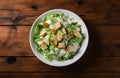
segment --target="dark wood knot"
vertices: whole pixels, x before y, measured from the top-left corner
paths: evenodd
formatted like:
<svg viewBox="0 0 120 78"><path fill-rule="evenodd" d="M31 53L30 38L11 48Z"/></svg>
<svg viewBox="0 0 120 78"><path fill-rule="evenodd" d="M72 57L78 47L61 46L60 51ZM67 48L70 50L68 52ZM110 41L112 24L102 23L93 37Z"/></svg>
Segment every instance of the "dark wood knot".
<svg viewBox="0 0 120 78"><path fill-rule="evenodd" d="M80 6L84 4L84 1L82 0L78 0L76 1L79 6L80 4Z"/></svg>
<svg viewBox="0 0 120 78"><path fill-rule="evenodd" d="M35 10L39 9L38 8L38 6L34 5L32 5L31 8Z"/></svg>
<svg viewBox="0 0 120 78"><path fill-rule="evenodd" d="M24 17L22 16L18 16L13 20L11 21L15 24L16 24L20 22Z"/></svg>
<svg viewBox="0 0 120 78"><path fill-rule="evenodd" d="M17 27L15 26L11 26L12 29L17 30Z"/></svg>
<svg viewBox="0 0 120 78"><path fill-rule="evenodd" d="M10 64L14 64L16 61L16 57L15 56L11 56L7 58L7 63Z"/></svg>
<svg viewBox="0 0 120 78"><path fill-rule="evenodd" d="M116 46L116 47L120 48L120 44L119 42Z"/></svg>
<svg viewBox="0 0 120 78"><path fill-rule="evenodd" d="M110 54L112 57L114 54L113 50Z"/></svg>

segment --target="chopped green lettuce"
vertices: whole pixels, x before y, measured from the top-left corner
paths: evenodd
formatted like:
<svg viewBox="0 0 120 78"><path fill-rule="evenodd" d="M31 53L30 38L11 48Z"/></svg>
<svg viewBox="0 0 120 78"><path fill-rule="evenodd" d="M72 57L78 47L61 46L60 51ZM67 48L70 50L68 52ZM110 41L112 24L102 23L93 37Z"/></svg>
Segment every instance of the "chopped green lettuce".
<svg viewBox="0 0 120 78"><path fill-rule="evenodd" d="M68 16L66 14L62 13L51 13L49 14L47 16L43 16L41 19L41 21L36 24L33 30L33 40L36 45L36 49L39 53L43 54L48 61L58 60L59 61L63 61L72 59L75 55L76 52L68 51L67 49L68 45L74 46L72 45L75 43L79 43L79 48L81 44L84 39L84 35L80 32L83 32L81 30L81 25L76 22L75 22L73 18L68 18ZM77 29L80 33L79 36L75 36L74 34L74 30ZM57 40L57 45L52 44L50 40L53 39ZM61 24L61 27L57 29L55 28L58 22ZM72 33L74 35L70 38L68 38L68 33ZM46 26L44 25L43 22L48 23L48 27L44 27ZM59 47L60 47L62 46L63 52ZM58 39L62 39L60 40L58 42ZM62 43L65 43L63 46ZM65 29L64 31L61 29ZM43 42L45 43L41 43L41 41ZM61 31L62 33L62 34L60 33ZM58 47L58 44L60 46ZM44 30L43 32L41 31ZM50 20L50 24L49 22ZM70 24L69 22L70 20ZM47 49L46 47L47 45ZM56 33L53 33L54 32Z"/></svg>

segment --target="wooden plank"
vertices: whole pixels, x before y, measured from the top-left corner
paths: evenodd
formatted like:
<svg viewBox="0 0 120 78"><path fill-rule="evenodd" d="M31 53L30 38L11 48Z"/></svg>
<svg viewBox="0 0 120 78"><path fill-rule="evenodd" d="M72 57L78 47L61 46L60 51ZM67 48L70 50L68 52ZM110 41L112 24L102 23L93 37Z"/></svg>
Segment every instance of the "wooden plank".
<svg viewBox="0 0 120 78"><path fill-rule="evenodd" d="M44 73L42 72L58 73L86 73L84 72L88 73L89 72L93 73L97 72L95 73L100 72L119 72L120 74L120 57L84 57L84 55L81 59L74 64L66 67L56 68L58 67L52 67L45 64L40 61L35 57L16 57L16 62L13 64L8 63L9 58L8 60L7 57L0 57L0 72L12 72L10 73L15 72L20 72L18 73L22 72L21 73L25 72L29 72L33 73L33 72L35 73L40 72Z"/></svg>
<svg viewBox="0 0 120 78"><path fill-rule="evenodd" d="M111 27L103 26L99 26L101 27L95 26L90 26L88 27L90 38L90 40L88 48L85 54L85 56L108 56L112 57L113 56L120 56L120 35L119 37L120 32L118 31L120 31L120 27L118 26L109 26ZM0 34L1 32L0 37L0 56L34 56L31 50L29 43L29 34L30 26L0 26Z"/></svg>
<svg viewBox="0 0 120 78"><path fill-rule="evenodd" d="M0 73L0 77L5 78L49 78L47 77L52 78L74 78L72 77L76 78L80 77L81 78L119 78L120 77L120 73L116 73L112 72L114 73Z"/></svg>
<svg viewBox="0 0 120 78"><path fill-rule="evenodd" d="M0 39L0 55L3 56L10 56L8 55L13 56L15 55L18 56L16 55L20 56L18 55L22 56L26 56L27 55L28 56L33 55L33 54L30 48L29 41L29 33L30 27L28 26L16 26L18 27L14 26L0 26L0 34L1 32Z"/></svg>
<svg viewBox="0 0 120 78"><path fill-rule="evenodd" d="M54 4L53 6L53 2L48 0L35 0L37 1L29 0L11 0L7 1L5 0L1 0L0 5L0 14L1 12L0 19L0 25L31 25L36 18L41 14L46 11L55 8L62 8L70 10L76 13L82 17L84 21L85 21L87 25L107 25L105 24L112 25L116 25L120 24L120 20L119 16L120 12L120 1L118 0L113 0L109 1L103 0L98 0L94 1L88 0L70 0L72 1L67 0L63 0L57 1L59 0L54 0ZM105 5L106 5L106 7L102 6ZM50 5L47 5L48 4ZM74 6L71 6L72 5Z"/></svg>

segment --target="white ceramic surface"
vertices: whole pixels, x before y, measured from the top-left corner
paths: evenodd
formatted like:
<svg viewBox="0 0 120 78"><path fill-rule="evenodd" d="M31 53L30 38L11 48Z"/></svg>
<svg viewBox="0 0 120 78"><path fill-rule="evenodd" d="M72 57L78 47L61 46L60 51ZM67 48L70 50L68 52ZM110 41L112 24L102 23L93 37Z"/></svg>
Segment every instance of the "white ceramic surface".
<svg viewBox="0 0 120 78"><path fill-rule="evenodd" d="M86 50L88 45L89 37L87 28L85 24L81 18L76 14L68 10L62 9L55 9L47 11L39 16L34 22L31 28L29 36L29 40L31 48L36 57L40 60L46 64L50 65L51 66L61 67L62 66L66 66L74 63L82 57ZM33 35L33 33L32 32L35 25L37 23L40 21L41 17L45 16L50 13L63 13L69 17L70 18L74 18L81 26L82 32L85 38L82 43L82 44L81 48L80 48L78 53L73 57L73 59L65 61L54 61L50 62L46 60L43 56L43 55L38 52L37 52L35 43L34 43L32 39Z"/></svg>

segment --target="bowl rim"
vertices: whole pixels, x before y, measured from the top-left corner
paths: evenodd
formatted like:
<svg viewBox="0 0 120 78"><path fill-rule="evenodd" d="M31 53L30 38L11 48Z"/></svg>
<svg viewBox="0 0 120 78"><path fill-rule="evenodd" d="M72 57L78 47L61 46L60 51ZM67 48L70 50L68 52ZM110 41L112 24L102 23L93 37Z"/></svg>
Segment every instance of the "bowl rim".
<svg viewBox="0 0 120 78"><path fill-rule="evenodd" d="M81 17L80 17L75 13L69 10L65 9L52 9L47 11L46 11L39 15L35 20L32 25L30 29L29 36L29 40L30 46L34 55L41 61L46 64L50 66L59 67L67 66L72 64L76 62L83 56L86 51L88 47L89 39L89 34L88 29L85 23ZM32 41L31 36L32 38L32 32L33 28L36 23L41 17L42 16L47 13L50 12L53 11L67 11L77 16L80 20L80 22L81 20L84 25L87 31L86 30L87 36L87 41L86 46L84 50L84 52L82 52L82 54L78 57L80 58L78 58L72 62L68 64L59 65L55 65L48 63L45 61L44 61L41 59L39 57L35 52L35 51L32 46ZM68 61L67 59L66 61ZM74 57L75 57L75 56L74 55ZM45 58L44 57L44 59L45 59ZM71 60L72 60L72 59L71 58Z"/></svg>

